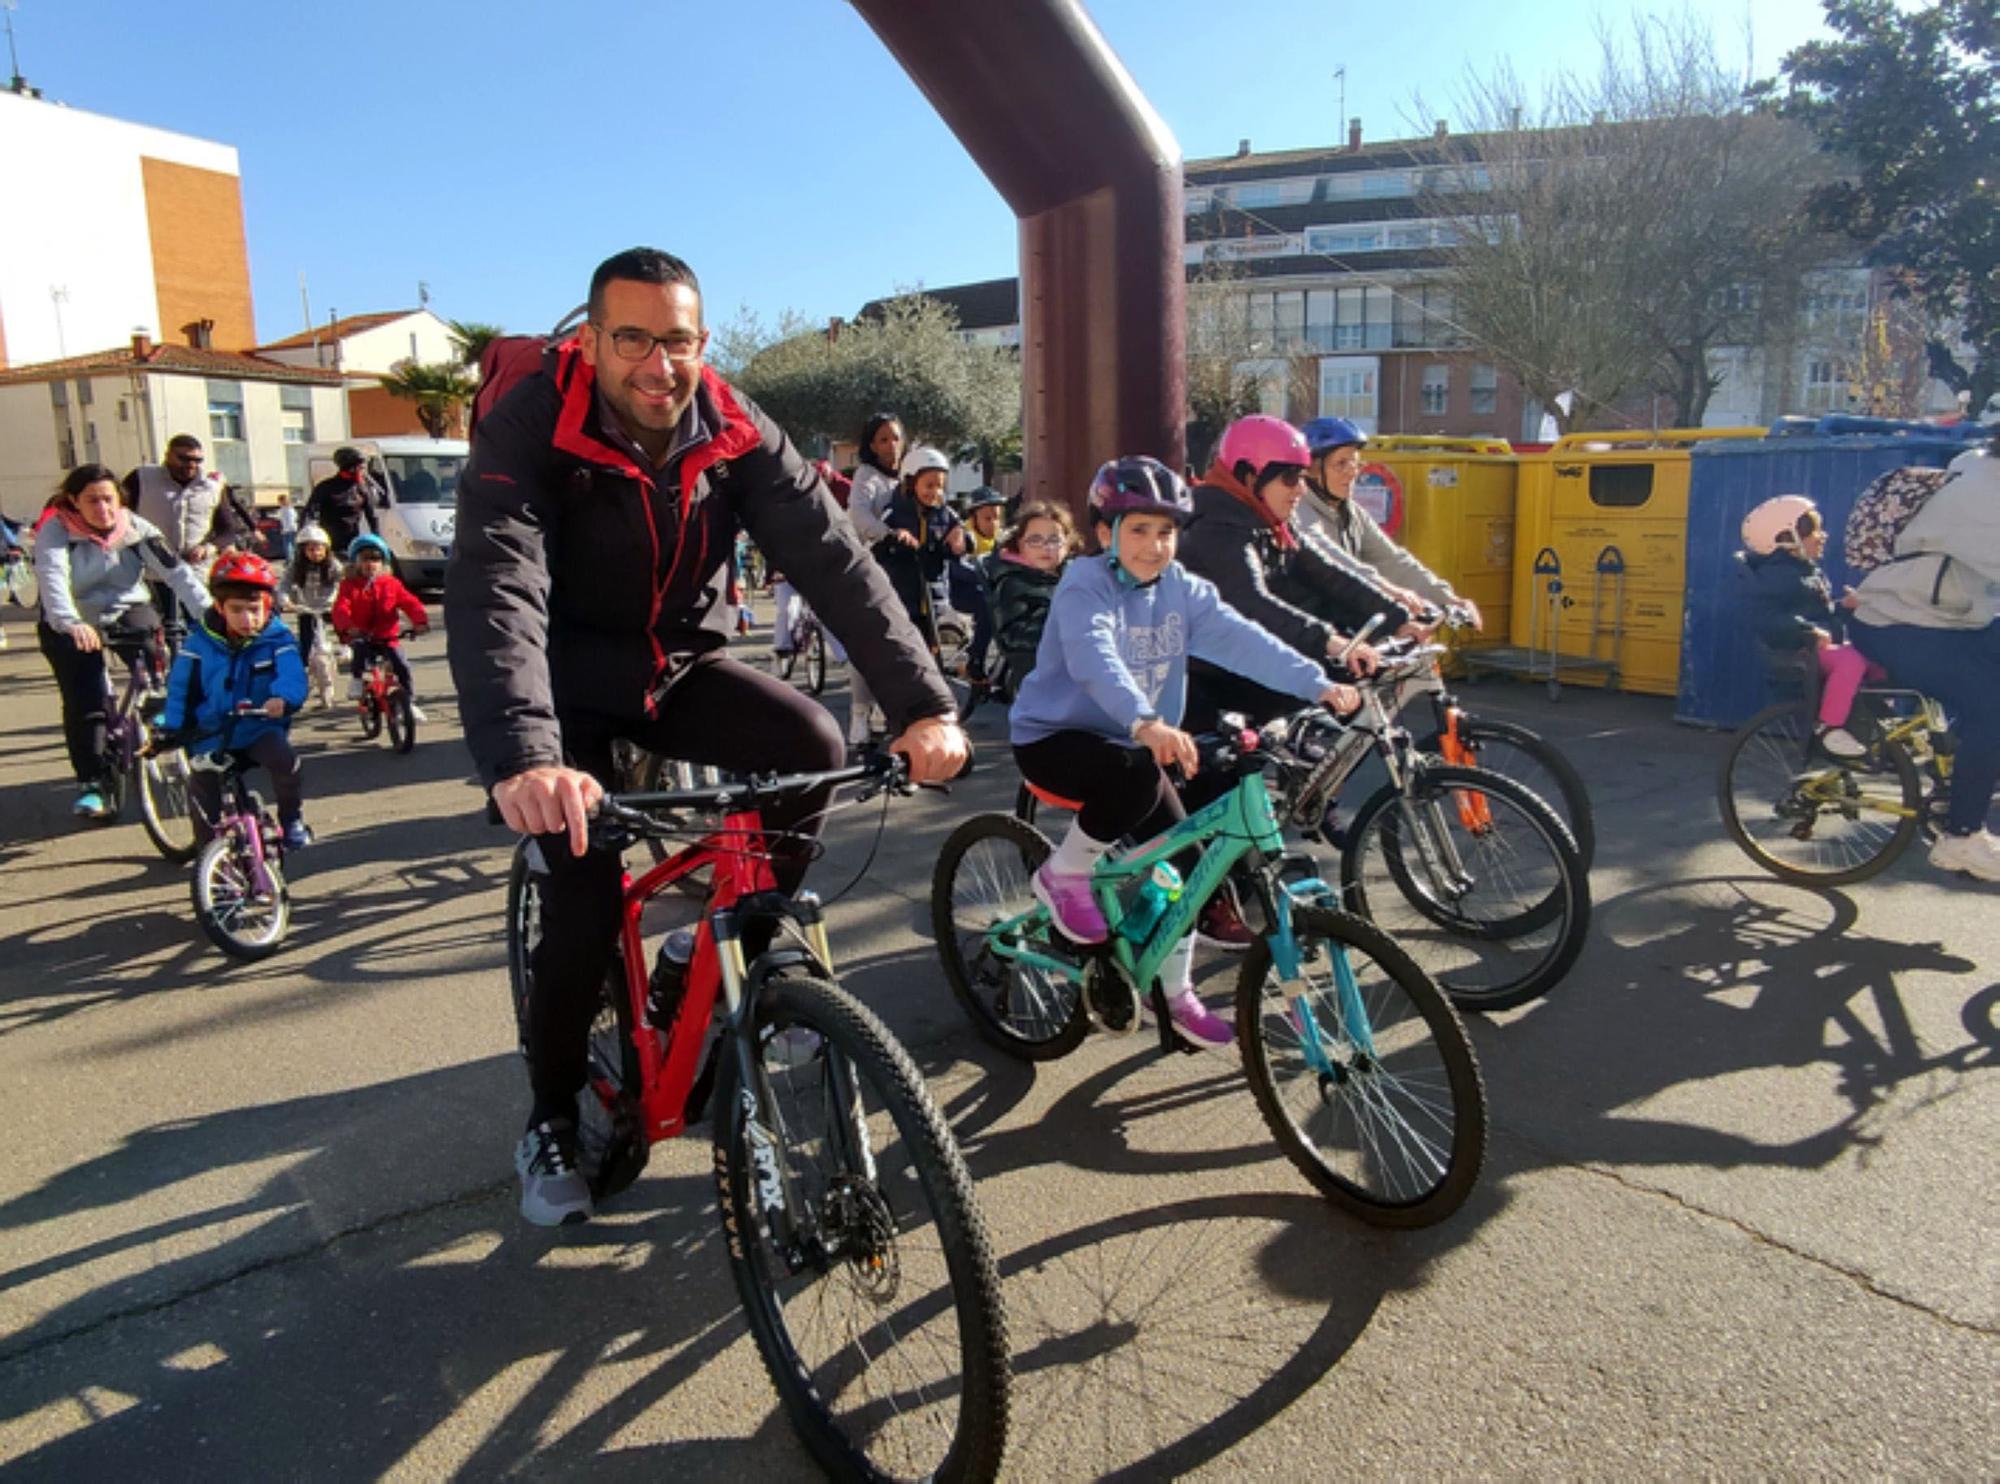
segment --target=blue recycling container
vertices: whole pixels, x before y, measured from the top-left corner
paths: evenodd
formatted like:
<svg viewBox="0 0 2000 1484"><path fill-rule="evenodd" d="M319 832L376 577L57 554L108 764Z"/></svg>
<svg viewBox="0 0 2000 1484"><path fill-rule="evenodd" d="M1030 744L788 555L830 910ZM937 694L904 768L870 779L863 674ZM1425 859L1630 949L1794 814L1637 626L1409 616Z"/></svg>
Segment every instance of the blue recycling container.
<svg viewBox="0 0 2000 1484"><path fill-rule="evenodd" d="M1762 439L1721 440L1692 448L1681 663L1675 719L1693 725L1732 729L1774 699L1765 653L1752 631L1737 559L1742 519L1752 507L1778 494L1804 494L1815 501L1828 523L1831 537L1822 563L1837 598L1854 579L1845 566L1842 546L1846 521L1856 499L1879 475L1906 465L1941 467L1985 436L1977 426L1947 427L1840 415L1816 420L1785 418Z"/></svg>

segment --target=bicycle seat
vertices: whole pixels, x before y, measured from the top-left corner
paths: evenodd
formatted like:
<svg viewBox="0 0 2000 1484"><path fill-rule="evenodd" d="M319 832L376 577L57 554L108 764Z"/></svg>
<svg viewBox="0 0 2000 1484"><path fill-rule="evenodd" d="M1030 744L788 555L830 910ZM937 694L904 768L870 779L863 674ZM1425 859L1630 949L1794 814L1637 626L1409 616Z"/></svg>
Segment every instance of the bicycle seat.
<svg viewBox="0 0 2000 1484"><path fill-rule="evenodd" d="M1048 807L1071 812L1081 812L1082 802L1065 798L1024 779L1022 784L1037 800Z"/></svg>

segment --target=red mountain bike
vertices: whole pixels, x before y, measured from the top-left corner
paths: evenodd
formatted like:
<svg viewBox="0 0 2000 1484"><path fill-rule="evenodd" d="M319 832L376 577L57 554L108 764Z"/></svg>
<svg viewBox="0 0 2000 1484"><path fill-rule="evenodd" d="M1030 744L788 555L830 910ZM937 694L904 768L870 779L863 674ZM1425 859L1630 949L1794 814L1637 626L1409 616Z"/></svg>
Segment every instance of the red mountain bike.
<svg viewBox="0 0 2000 1484"><path fill-rule="evenodd" d="M795 1426L817 1461L836 1477L986 1480L997 1475L1008 1421L1010 1375L997 1269L961 1153L909 1057L882 1022L837 984L819 899L776 889L760 809L793 792L860 782L863 797L910 789L899 758L824 773L752 779L705 789L606 796L591 828L592 849L613 850L689 832L689 817L721 815L720 826L625 882L618 944L590 1036L589 1083L579 1098L580 1163L600 1199L628 1185L645 1165L651 1143L683 1132L714 1098L714 1167L730 1262L751 1330ZM525 837L515 851L508 889L508 960L522 1040L546 870L537 840ZM671 934L650 977L640 921L647 902L668 891L698 889L700 872L710 876L690 955L675 956ZM770 932L770 945L746 962L743 938Z"/></svg>

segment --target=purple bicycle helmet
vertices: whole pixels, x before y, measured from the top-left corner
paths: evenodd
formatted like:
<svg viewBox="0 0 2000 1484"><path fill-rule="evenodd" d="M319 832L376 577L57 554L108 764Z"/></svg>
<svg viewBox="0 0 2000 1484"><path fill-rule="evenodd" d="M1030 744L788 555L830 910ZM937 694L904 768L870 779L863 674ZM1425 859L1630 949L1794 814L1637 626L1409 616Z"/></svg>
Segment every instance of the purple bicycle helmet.
<svg viewBox="0 0 2000 1484"><path fill-rule="evenodd" d="M1121 516L1137 513L1167 514L1184 526L1193 515L1192 499L1183 480L1163 463L1149 456L1126 456L1103 463L1092 480L1088 498L1089 518L1113 524Z"/></svg>

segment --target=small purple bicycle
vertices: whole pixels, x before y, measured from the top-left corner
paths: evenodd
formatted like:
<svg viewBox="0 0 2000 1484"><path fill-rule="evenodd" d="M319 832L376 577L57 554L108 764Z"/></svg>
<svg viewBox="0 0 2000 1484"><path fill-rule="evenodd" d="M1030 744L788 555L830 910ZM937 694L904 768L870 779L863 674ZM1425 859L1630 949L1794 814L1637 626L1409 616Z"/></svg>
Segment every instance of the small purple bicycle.
<svg viewBox="0 0 2000 1484"><path fill-rule="evenodd" d="M192 893L196 917L207 936L225 952L242 960L259 960L281 947L289 924L289 895L283 872L283 835L274 815L245 780L250 761L238 753L221 753L188 757L189 768L221 774L221 807L193 870Z"/></svg>

